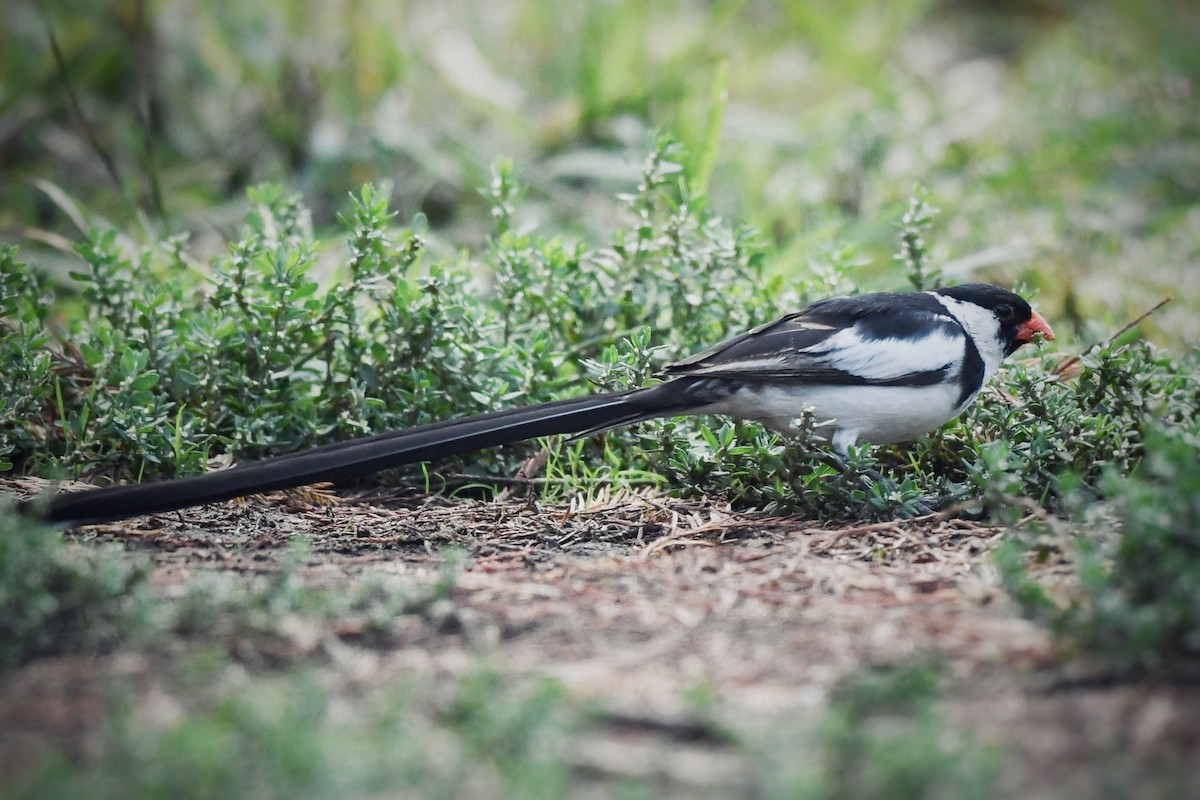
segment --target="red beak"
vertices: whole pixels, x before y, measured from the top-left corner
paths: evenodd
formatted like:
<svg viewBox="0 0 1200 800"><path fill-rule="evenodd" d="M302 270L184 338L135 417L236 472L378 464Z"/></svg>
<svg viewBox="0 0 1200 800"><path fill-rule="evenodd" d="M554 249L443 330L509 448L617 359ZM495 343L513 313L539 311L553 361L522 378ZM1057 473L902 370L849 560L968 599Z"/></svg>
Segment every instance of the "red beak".
<svg viewBox="0 0 1200 800"><path fill-rule="evenodd" d="M1016 340L1023 343L1027 343L1033 340L1034 334L1040 334L1047 340L1053 340L1056 338L1049 324L1034 310L1029 320L1018 327L1016 335Z"/></svg>

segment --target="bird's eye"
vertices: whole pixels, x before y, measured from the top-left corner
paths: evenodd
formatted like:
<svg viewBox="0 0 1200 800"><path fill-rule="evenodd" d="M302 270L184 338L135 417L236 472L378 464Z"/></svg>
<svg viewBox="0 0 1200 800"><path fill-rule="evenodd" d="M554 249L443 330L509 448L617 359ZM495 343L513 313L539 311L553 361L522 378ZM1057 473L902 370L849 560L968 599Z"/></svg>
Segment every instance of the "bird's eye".
<svg viewBox="0 0 1200 800"><path fill-rule="evenodd" d="M1012 319L1014 315L1014 308L1008 304L1003 303L998 305L994 308L994 312L998 319L1002 321L1007 321Z"/></svg>

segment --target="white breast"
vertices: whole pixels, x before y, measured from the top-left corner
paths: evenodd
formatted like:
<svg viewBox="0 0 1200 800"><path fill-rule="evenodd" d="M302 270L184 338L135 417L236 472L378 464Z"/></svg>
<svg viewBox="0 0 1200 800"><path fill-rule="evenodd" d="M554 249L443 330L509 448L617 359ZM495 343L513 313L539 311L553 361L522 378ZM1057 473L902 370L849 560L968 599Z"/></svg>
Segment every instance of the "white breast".
<svg viewBox="0 0 1200 800"><path fill-rule="evenodd" d="M956 416L962 410L957 406L959 386L939 384L925 387L839 386L746 386L725 400L705 410L753 419L785 434L794 430L794 423L808 406L812 408L815 422L824 424L817 432L832 439L839 449L858 441L882 444L906 441L920 437Z"/></svg>

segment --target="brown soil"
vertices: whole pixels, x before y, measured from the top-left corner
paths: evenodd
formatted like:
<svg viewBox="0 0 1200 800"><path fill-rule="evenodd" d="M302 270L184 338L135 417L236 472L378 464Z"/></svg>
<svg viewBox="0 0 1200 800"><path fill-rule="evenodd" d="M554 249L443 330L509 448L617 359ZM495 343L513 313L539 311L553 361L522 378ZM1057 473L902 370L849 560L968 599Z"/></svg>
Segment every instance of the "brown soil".
<svg viewBox="0 0 1200 800"><path fill-rule="evenodd" d="M734 513L721 504L632 495L604 497L564 508L515 499L493 502L375 496L346 502L310 491L69 532L80 548L113 541L152 559L152 583L165 597L178 596L197 578L215 573L252 577L277 571L296 556L288 541L299 536L308 543L300 573L311 586L339 587L382 575L417 586L435 582L449 547L467 554L450 595L421 612L401 615L383 631L351 615L331 621L326 629L282 626L273 639L230 648L252 670L305 660L325 663L332 687L381 685L400 676L436 679L470 672L482 659L511 676L551 675L575 695L595 702L609 714L611 734L594 737L577 755L586 774L646 777L681 790L745 786L748 763L696 732L688 692L705 686L717 700L712 713L733 730L748 731L789 720L818 719L836 682L868 666L936 657L947 681L940 708L947 723L1006 754L1000 789L1033 797L1095 796L1100 777L1153 769L1155 764L1200 764L1200 686L1099 680L1056 651L1046 631L1016 614L987 555L1005 532L969 520L938 517L848 527L821 526L806 520ZM0 772L50 743L76 756L90 754L113 680L133 678L151 709L160 687L152 678L170 647L153 655L125 653L43 659L0 676Z"/></svg>

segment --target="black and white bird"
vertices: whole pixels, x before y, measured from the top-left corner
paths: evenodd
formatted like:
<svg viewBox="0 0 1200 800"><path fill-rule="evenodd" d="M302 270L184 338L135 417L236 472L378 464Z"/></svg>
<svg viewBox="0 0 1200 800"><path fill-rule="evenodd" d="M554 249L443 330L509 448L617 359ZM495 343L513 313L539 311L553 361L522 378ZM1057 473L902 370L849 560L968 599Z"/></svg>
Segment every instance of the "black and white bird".
<svg viewBox="0 0 1200 800"><path fill-rule="evenodd" d="M212 503L250 494L328 481L344 481L389 468L463 454L532 438L563 434L585 435L660 417L715 413L754 420L786 434L808 408L835 450L843 454L856 442L886 444L914 439L962 413L1006 358L1038 335L1053 340L1053 329L1020 295L989 284L969 284L925 292L864 294L822 300L664 368L665 382L645 388L558 401L430 424L329 445L194 477L60 494L26 507L50 522L72 525L102 522Z"/></svg>

